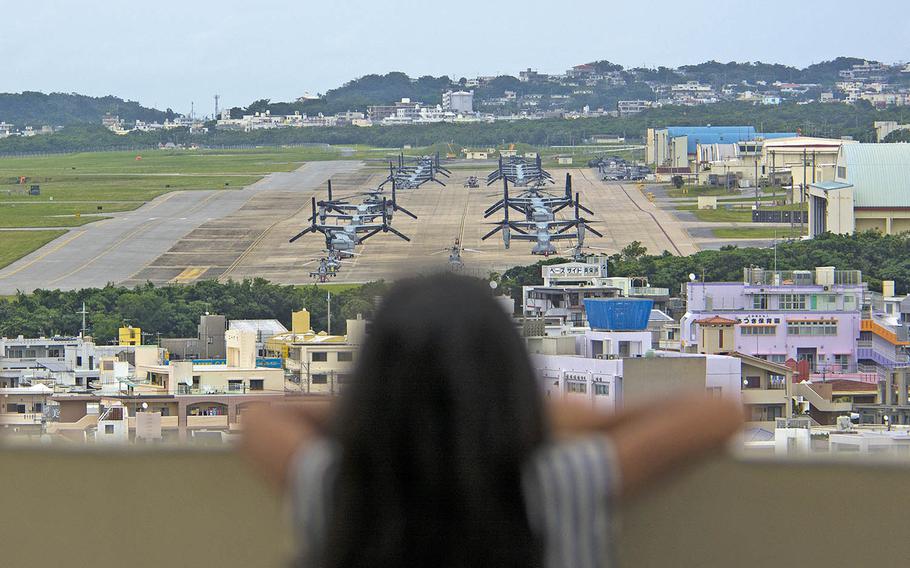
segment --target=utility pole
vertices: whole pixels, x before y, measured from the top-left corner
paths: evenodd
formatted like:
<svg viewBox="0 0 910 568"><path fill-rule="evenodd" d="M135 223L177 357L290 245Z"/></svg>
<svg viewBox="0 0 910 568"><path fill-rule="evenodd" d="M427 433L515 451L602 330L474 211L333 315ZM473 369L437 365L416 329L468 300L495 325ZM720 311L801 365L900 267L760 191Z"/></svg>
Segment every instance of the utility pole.
<svg viewBox="0 0 910 568"><path fill-rule="evenodd" d="M803 177L802 182L800 188L800 229L802 234L804 228L803 209L805 189L807 178L807 150L804 146L803 159Z"/></svg>
<svg viewBox="0 0 910 568"><path fill-rule="evenodd" d="M84 339L85 335L86 327L86 316L87 312L86 310L85 303L83 300L82 304L82 308L80 312L76 312L82 315L82 324L80 334L80 338Z"/></svg>
<svg viewBox="0 0 910 568"><path fill-rule="evenodd" d="M213 119L218 121L219 117L219 103L220 95L215 93L214 98L214 115Z"/></svg>
<svg viewBox="0 0 910 568"><path fill-rule="evenodd" d="M327 334L331 336L331 293L327 291Z"/></svg>

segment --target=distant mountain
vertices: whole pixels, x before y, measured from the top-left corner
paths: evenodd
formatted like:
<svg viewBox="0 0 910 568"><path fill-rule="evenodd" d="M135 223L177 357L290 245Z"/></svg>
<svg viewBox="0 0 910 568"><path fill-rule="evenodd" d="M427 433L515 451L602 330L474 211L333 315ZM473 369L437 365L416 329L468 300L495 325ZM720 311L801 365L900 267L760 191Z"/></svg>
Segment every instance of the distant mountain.
<svg viewBox="0 0 910 568"><path fill-rule="evenodd" d="M25 91L21 93L0 93L0 121L13 124L18 127L47 125L54 126L65 126L77 124L99 124L103 116L107 113L116 115L128 122L137 120L162 122L175 113L144 107L133 101L126 101L115 96L93 97L78 94L58 93L46 93Z"/></svg>

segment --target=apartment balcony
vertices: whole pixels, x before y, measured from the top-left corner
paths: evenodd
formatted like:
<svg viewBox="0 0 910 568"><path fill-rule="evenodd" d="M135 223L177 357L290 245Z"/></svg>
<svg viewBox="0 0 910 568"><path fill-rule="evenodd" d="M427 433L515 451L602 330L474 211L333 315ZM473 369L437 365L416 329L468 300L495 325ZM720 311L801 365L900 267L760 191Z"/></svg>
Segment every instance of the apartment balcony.
<svg viewBox="0 0 910 568"><path fill-rule="evenodd" d="M744 389L741 391L742 401L744 405L786 404L790 401L789 400L786 389L781 388L779 389Z"/></svg>
<svg viewBox="0 0 910 568"><path fill-rule="evenodd" d="M891 349L884 349L876 345L874 341L866 340L857 340L857 359L866 360L870 360L881 366L888 368L900 367L910 365L910 358L907 354L901 353Z"/></svg>
<svg viewBox="0 0 910 568"><path fill-rule="evenodd" d="M178 420L179 420L177 416L161 416L161 425L162 429L178 429ZM132 430L136 429L136 417L128 417L128 427Z"/></svg>
<svg viewBox="0 0 910 568"><path fill-rule="evenodd" d="M658 297L669 296L669 288L651 287L630 287L629 292L629 296L643 296L648 297L653 296Z"/></svg>
<svg viewBox="0 0 910 568"><path fill-rule="evenodd" d="M153 566L179 566L257 567L270 568L290 565L293 541L281 500L255 476L247 463L231 452L129 448L108 452L56 451L52 448L40 447L26 450L0 449L0 476L17 482L5 485L2 495L8 510L17 511L16 522L7 523L3 537L11 544L4 549L4 566L90 565L94 568L120 568L126 564ZM615 538L618 566L693 568L792 566L796 558L801 566L905 566L906 550L890 528L902 526L910 497L894 489L910 483L910 461L865 456L746 460L723 456L679 470L618 507ZM797 515L811 513L812 523L772 522L782 510ZM87 510L104 510L104 514L92 515L91 531L72 530L85 525ZM124 494L139 500L141 507L121 507ZM758 538L754 527L762 518L761 530ZM154 535L155 546L149 546L149 535ZM848 546L833 546L837 542L853 543ZM85 483L102 478L105 483Z"/></svg>
<svg viewBox="0 0 910 568"><path fill-rule="evenodd" d="M216 415L214 416L187 416L187 428L202 428L223 429L228 428L228 415Z"/></svg>
<svg viewBox="0 0 910 568"><path fill-rule="evenodd" d="M0 413L0 425L5 426L15 426L38 425L42 424L45 419L44 413Z"/></svg>

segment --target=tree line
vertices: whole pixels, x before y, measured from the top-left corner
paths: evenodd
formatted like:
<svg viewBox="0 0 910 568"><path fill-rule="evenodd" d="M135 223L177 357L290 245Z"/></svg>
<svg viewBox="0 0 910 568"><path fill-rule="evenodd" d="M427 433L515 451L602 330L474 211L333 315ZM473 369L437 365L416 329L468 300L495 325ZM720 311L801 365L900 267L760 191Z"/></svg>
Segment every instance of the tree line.
<svg viewBox="0 0 910 568"><path fill-rule="evenodd" d="M873 121L891 120L907 123L910 112L901 107L877 109L864 100L851 105L837 103L787 104L767 106L739 102L719 103L694 107L670 106L650 109L636 115L621 117L580 118L576 120L550 119L487 123L380 126L361 128L352 126L272 129L249 132L210 131L203 134L191 134L184 128L151 132L134 132L120 137L100 126L88 125L66 127L59 133L29 137L12 137L0 141L0 155L48 152L76 152L90 149L123 150L154 148L163 143L196 144L205 147L256 145L263 146L314 143L337 144L360 144L378 147L428 146L440 143L452 143L459 147L479 147L496 146L504 141L541 146L582 144L587 137L597 134L624 136L631 140L642 140L647 128L682 125L754 125L760 132L797 132L809 136L836 137L848 136L866 142L874 142Z"/></svg>
<svg viewBox="0 0 910 568"><path fill-rule="evenodd" d="M813 239L782 242L772 248L743 248L729 246L716 250L706 250L687 256L675 256L666 251L650 255L646 248L635 240L618 253L608 256L608 270L610 275L627 277L644 276L652 286L669 288L671 295L678 295L680 285L689 281L689 275L693 274L707 282L742 281L743 268L753 266L767 269L790 270L809 270L821 266L833 266L839 270L860 270L870 289L880 291L882 280L895 280L897 294L910 294L910 234L886 235L872 231L851 235L826 234ZM500 283L520 303L522 286L542 284L541 265L565 262L565 259L548 259L533 265L512 268L501 275Z"/></svg>
<svg viewBox="0 0 910 568"><path fill-rule="evenodd" d="M75 336L80 332L82 321L81 309L84 301L87 317L87 332L100 344L107 344L117 340L119 328L125 325L141 328L146 343L153 343L157 337L195 337L200 316L206 313L225 315L228 319L278 319L290 330L291 312L305 308L310 311L312 326L316 332L327 329L328 298L326 289L315 286L292 286L276 284L258 279L225 282L201 281L191 285L158 287L148 284L131 288L109 285L105 287L70 291L52 290L37 290L30 294L19 293L5 301L0 300L0 337ZM372 316L377 299L385 292L386 283L380 281L331 293L331 328L334 333L345 333L345 319L353 319L359 314L366 318Z"/></svg>

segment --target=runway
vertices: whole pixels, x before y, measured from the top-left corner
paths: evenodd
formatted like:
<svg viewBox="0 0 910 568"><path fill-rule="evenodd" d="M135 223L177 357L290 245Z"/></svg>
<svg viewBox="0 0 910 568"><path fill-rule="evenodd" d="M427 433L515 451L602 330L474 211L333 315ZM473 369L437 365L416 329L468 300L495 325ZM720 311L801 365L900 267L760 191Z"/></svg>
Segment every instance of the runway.
<svg viewBox="0 0 910 568"><path fill-rule="evenodd" d="M270 174L255 184L236 190L208 190L173 192L162 196L132 211L112 214L112 218L71 229L65 234L0 271L0 294L13 294L19 291L30 292L37 288L70 290L88 287L102 287L109 283L135 283L140 272L183 238L198 228L233 214L264 193L280 191L290 192L321 186L329 176L359 168L359 161L310 162L294 172ZM231 247L222 241L221 246Z"/></svg>
<svg viewBox="0 0 910 568"><path fill-rule="evenodd" d="M321 234L309 234L292 244L287 241L309 223L311 197L325 198L325 181L332 179L336 198L350 197L358 202L363 191L377 187L388 171L355 161L310 162L294 172L272 174L241 190L173 192L155 200L134 211L117 214L113 218L74 229L26 257L0 271L0 295L43 288L75 289L117 283L131 286L151 282L157 285L191 283L203 279L235 280L258 277L285 284L310 284L319 258L324 256L325 240ZM416 221L400 213L393 218L393 226L411 239L407 242L389 233L380 233L356 248L358 255L341 269L332 281L357 283L449 269L447 249L457 239L469 250L463 254L464 272L481 277L516 266L535 263L543 257L530 254L532 242L513 240L507 251L499 234L483 242L480 238L502 219L500 212L484 220L483 211L502 196L500 185L470 189L463 187L464 179L473 174L484 180L490 168L482 164L470 169L453 169L445 187L430 182L419 188L398 191L398 202L418 216ZM591 252L609 254L617 252L634 240L640 242L652 254L669 253L686 255L722 244L716 239L707 239L687 230L688 223L649 202L636 185L600 181L589 168L553 169L555 183L549 191L561 194L567 172L572 174L573 190L595 214L586 216L603 237L588 233L585 242ZM566 255L575 244L574 238L556 242L561 254ZM557 217L568 219L572 212L567 207Z"/></svg>

